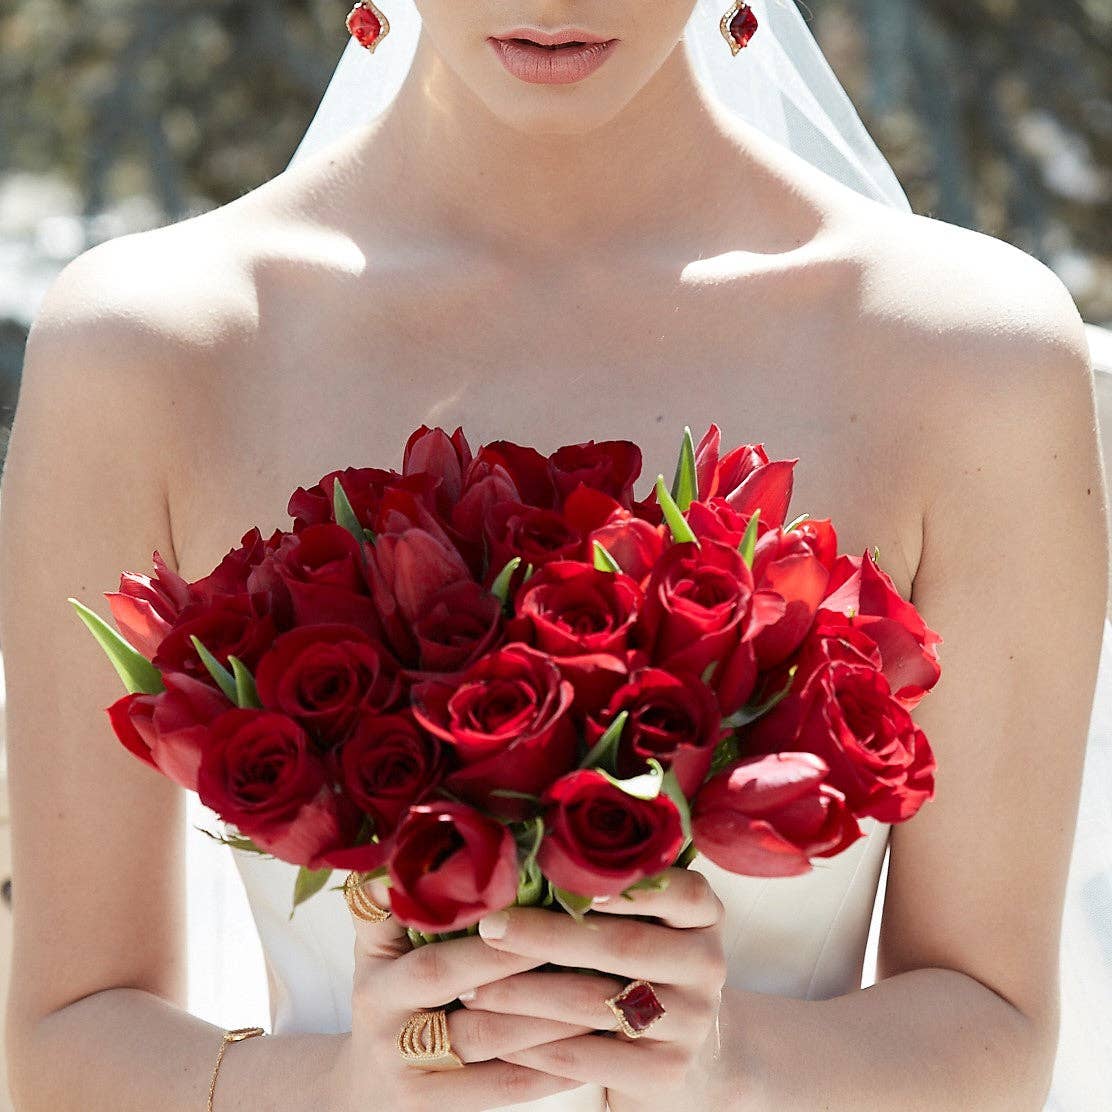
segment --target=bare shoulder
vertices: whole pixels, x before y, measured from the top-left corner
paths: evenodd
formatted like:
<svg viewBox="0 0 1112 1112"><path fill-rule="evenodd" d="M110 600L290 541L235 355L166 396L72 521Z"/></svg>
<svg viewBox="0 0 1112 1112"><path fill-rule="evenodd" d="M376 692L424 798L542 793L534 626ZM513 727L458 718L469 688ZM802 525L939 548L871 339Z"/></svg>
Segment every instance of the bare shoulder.
<svg viewBox="0 0 1112 1112"><path fill-rule="evenodd" d="M50 287L31 327L32 344L78 343L111 353L112 362L142 360L155 352L161 357L214 348L246 333L254 324L248 228L236 235L237 224L219 209L158 228L127 234L89 248L66 265Z"/></svg>
<svg viewBox="0 0 1112 1112"><path fill-rule="evenodd" d="M1046 264L1005 241L932 218L871 206L872 219L847 221L854 280L845 327L854 331L845 338L859 354L870 390L887 398L920 458L927 502L956 472L939 464L942 460L970 462L998 453L1008 457L1038 441L1043 448L1056 439L1059 451L1087 451L1093 416L1091 363L1085 326L1066 286Z"/></svg>

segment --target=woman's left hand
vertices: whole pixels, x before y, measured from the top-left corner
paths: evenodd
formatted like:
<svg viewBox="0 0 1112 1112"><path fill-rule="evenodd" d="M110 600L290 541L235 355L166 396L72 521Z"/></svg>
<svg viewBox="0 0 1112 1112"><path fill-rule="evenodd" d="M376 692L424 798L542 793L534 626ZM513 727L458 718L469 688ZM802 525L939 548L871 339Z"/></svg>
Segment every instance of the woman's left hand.
<svg viewBox="0 0 1112 1112"><path fill-rule="evenodd" d="M668 885L662 891L636 890L632 899L616 897L593 907L598 913L580 924L567 914L520 906L488 917L480 923L480 934L491 948L541 958L562 966L599 970L609 976L567 972L525 972L480 986L464 1003L469 1009L558 1020L607 1032L565 1038L507 1056L507 1060L559 1076L604 1086L614 1096L668 1108L667 1093L681 1088L716 1023L726 972L722 933L724 914L722 904L701 873L673 867L667 871ZM632 1040L620 1032L619 1020L605 1002L634 980L649 981L666 1013L641 1037ZM653 916L658 923L625 917L630 915Z"/></svg>

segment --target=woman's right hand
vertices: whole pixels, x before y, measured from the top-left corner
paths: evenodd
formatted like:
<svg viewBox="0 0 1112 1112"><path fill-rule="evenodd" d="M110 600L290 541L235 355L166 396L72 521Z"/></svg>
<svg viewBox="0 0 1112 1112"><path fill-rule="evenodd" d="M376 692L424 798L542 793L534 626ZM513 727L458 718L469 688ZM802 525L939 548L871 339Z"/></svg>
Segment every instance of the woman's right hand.
<svg viewBox="0 0 1112 1112"><path fill-rule="evenodd" d="M428 1109L475 1112L533 1100L579 1087L581 1083L499 1060L501 1055L591 1032L589 1028L558 1021L459 1009L448 1015L450 1045L466 1068L431 1073L412 1066L402 1058L395 1041L406 1020L417 1010L441 1008L467 991L543 964L545 960L496 951L477 936L412 948L403 928L393 916L375 925L355 916L355 965L352 1004L352 1027L338 1054L340 1098L344 1112L364 1112L371 1107L417 1112ZM379 906L389 907L389 888L380 881L370 881L366 891Z"/></svg>

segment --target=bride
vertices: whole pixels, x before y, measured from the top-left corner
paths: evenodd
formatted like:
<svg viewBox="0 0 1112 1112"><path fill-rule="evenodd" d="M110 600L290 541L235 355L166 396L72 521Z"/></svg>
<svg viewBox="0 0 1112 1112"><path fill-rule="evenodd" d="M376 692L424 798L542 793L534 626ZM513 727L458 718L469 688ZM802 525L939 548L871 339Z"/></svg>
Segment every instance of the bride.
<svg viewBox="0 0 1112 1112"><path fill-rule="evenodd" d="M1047 267L1006 242L912 213L790 3L760 0L731 16L706 0L415 0L383 0L377 37L364 5L339 72L299 155L285 172L220 209L89 249L55 281L32 328L3 491L2 633L7 675L16 909L8 1052L16 1108L96 1111L219 1109L638 1109L1040 1109L1048 1091L1059 1030L1059 933L1105 609L1107 541L1087 339L1069 292ZM103 712L120 686L64 599L115 590L121 569L148 569L155 548L188 580L207 574L248 525L285 527L288 492L340 466L395 464L413 427L462 425L472 445L504 436L548 451L592 438L635 439L645 450L645 475L670 474L683 424L699 432L714 420L729 444L763 443L773 458L798 457L793 508L835 520L842 552L878 545L881 565L942 637L943 680L915 712L938 757L937 798L903 826L872 825L866 838L803 877L766 881L716 872L707 862L626 906L600 908L593 931L539 908L490 917L479 936L410 951L396 923L357 920L335 893L318 895L287 920L292 866L269 859L238 860L271 969L273 1031L238 1043L186 1010L183 794L111 740ZM455 1001L447 1033L465 1067L448 1073L417 1070L398 1055L397 1032L411 1012ZM613 1038L606 996L636 978L652 980L668 1013L650 1038ZM875 986L859 988L864 942L884 848L891 850ZM547 961L602 971L605 977L536 971ZM586 47L527 46L549 35Z"/></svg>

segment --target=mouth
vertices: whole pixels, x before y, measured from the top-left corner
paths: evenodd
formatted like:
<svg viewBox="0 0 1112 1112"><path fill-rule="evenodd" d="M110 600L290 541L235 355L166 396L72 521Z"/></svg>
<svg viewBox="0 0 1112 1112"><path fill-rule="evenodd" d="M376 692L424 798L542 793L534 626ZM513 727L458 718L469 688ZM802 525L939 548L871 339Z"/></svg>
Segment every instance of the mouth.
<svg viewBox="0 0 1112 1112"><path fill-rule="evenodd" d="M504 35L496 36L500 41L514 42L529 46L537 46L547 49L557 49L581 47L605 43L611 41L605 37L594 35L580 28L566 28L562 30L550 32L534 28L517 27L512 29Z"/></svg>
<svg viewBox="0 0 1112 1112"><path fill-rule="evenodd" d="M500 61L508 72L523 81L533 84L568 84L582 80L598 69L613 52L619 40L596 38L576 29L560 33L549 34L537 32L533 29L517 28L515 34L489 39Z"/></svg>

